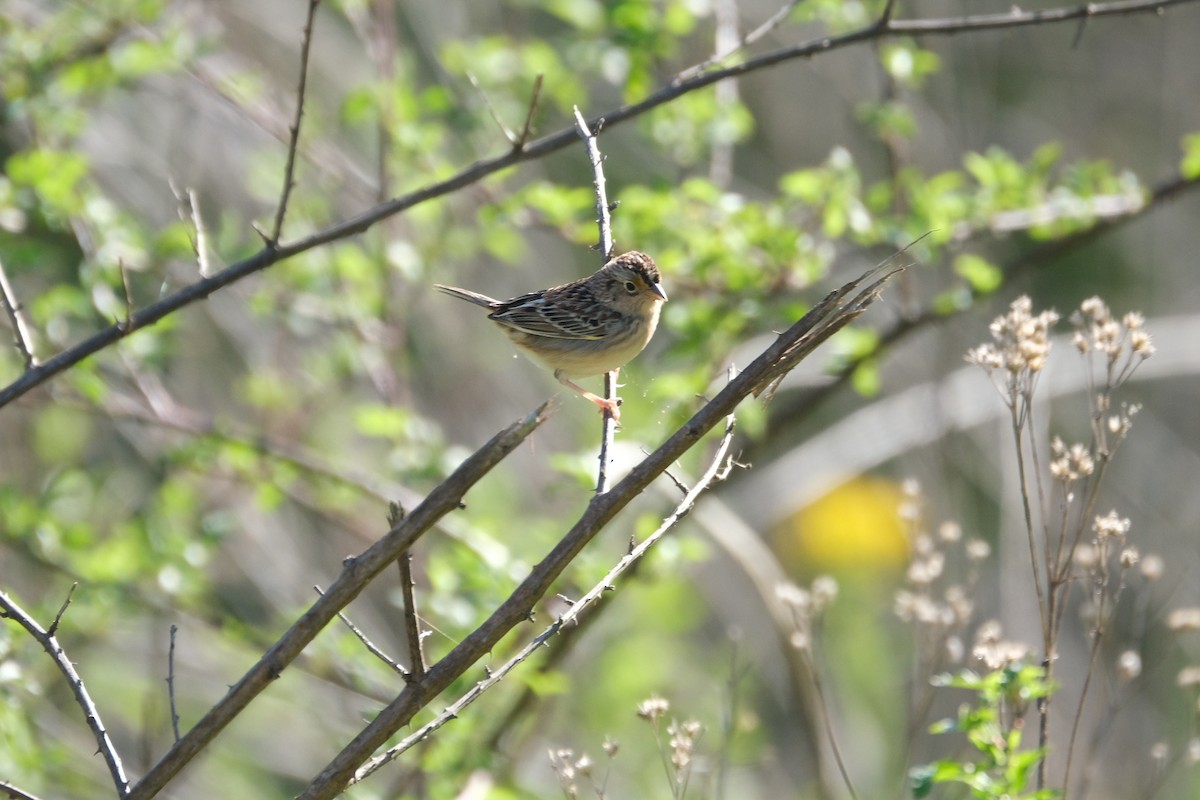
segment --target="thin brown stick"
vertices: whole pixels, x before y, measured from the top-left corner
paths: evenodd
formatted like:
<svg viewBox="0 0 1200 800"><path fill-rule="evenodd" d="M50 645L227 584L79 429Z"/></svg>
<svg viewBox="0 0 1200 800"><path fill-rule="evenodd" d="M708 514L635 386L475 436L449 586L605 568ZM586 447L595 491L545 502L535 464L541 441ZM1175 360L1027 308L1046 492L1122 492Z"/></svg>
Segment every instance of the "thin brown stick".
<svg viewBox="0 0 1200 800"><path fill-rule="evenodd" d="M438 729L457 717L463 710L558 634L565 636L574 629L580 616L606 593L614 590L616 580L628 571L692 509L698 497L715 483L725 477L732 465L728 455L734 431L734 419L732 415L727 418L725 431L707 470L693 488L663 521L657 530L630 551L594 586L567 609L556 621L528 643L498 669L490 671L486 679L478 683L434 719L393 747L369 761L356 771L351 783L357 783L427 738Z"/></svg>
<svg viewBox="0 0 1200 800"><path fill-rule="evenodd" d="M423 646L423 636L420 628L415 596L415 583L412 570L412 552L405 552L397 561L404 604L404 621L412 674L417 677L423 675L427 668Z"/></svg>
<svg viewBox="0 0 1200 800"><path fill-rule="evenodd" d="M387 706L317 775L300 797L304 800L326 800L340 794L354 778L356 772L389 738L496 645L502 637L527 618L538 601L549 591L554 581L597 533L669 466L729 414L759 386L769 384L794 367L798 361L868 307L892 273L867 284L878 273L874 269L831 294L785 332L689 420L607 492L595 495L575 525L492 615L428 670L424 679L411 683Z"/></svg>
<svg viewBox="0 0 1200 800"><path fill-rule="evenodd" d="M15 347L21 355L27 371L38 365L37 360L33 353L33 344L32 329L27 320L24 309L19 301L9 280L2 260L0 260L0 300L3 304L12 326Z"/></svg>
<svg viewBox="0 0 1200 800"><path fill-rule="evenodd" d="M532 132L533 118L539 102L544 80L543 74L539 73L536 77L521 134L514 143L514 149L518 151L522 151L528 142Z"/></svg>
<svg viewBox="0 0 1200 800"><path fill-rule="evenodd" d="M613 256L614 244L611 227L611 212L606 191L606 181L603 169L603 157L599 149L595 135L576 105L574 109L577 133L584 142L593 173L593 185L596 198L597 222L599 233L599 246L602 266ZM608 468L610 464L610 454L615 438L616 421L613 414L605 408L602 417L602 436L600 450L596 493L601 494L608 490ZM604 395L607 400L617 400L617 369L604 375Z"/></svg>
<svg viewBox="0 0 1200 800"><path fill-rule="evenodd" d="M547 417L549 403L544 403L529 415L505 428L469 457L394 528L361 555L345 559L342 572L319 600L312 605L242 678L133 788L129 795L132 800L147 800L155 796L300 654L310 641L385 568L393 562L443 516L458 508L465 493L522 443Z"/></svg>
<svg viewBox="0 0 1200 800"><path fill-rule="evenodd" d="M102 755L108 768L119 797L123 798L129 796L130 788L121 759L104 725L99 712L77 670L54 634L69 604L73 586L57 615L50 629L44 629L12 599L0 590L0 618L13 619L37 641L50 656L66 681L97 743L98 752Z"/></svg>
<svg viewBox="0 0 1200 800"><path fill-rule="evenodd" d="M518 163L535 160L569 146L578 137L574 125L536 140L524 148L479 161L448 178L380 204L290 244L270 243L257 253L212 276L181 289L133 315L128 331L114 324L29 370L0 391L1 408L77 363L110 346L133 331L151 325L182 308L206 298L218 290L298 254L363 232L378 222L428 201L454 192ZM865 27L840 36L823 37L771 52L731 67L709 71L686 80L665 85L641 101L609 111L601 117L608 128L640 116L679 97L731 77L738 77L786 62L808 58L874 40L917 34L946 35L1033 26L1081 19L1149 13L1160 14L1169 7L1200 2L1196 0L1136 0L1132 2L1101 3L1039 11L928 20L892 20L884 18ZM1175 177L1176 194L1200 186L1200 178ZM1111 218L1089 230L1097 230L1120 221Z"/></svg>
<svg viewBox="0 0 1200 800"><path fill-rule="evenodd" d="M272 248L279 243L291 192L294 186L295 163L306 94L307 77L315 14L321 0L310 0L303 32L300 62L300 72L296 96L296 107L294 119L289 129L290 136L284 173L284 181L271 235L267 242L268 246Z"/></svg>
<svg viewBox="0 0 1200 800"><path fill-rule="evenodd" d="M398 566L404 605L404 615L405 631L409 653L411 675L415 678L421 677L427 669L423 645L423 639L419 624L419 617L415 596L415 584L412 571L412 552L403 553L398 560ZM405 512L400 504L393 502L389 508L389 524L394 528L403 519Z"/></svg>
<svg viewBox="0 0 1200 800"><path fill-rule="evenodd" d="M338 612L337 617L360 641L369 652L406 680L409 676L409 671L393 659L377 645L356 625L342 612ZM318 585L313 587L319 596L324 597L324 593Z"/></svg>
<svg viewBox="0 0 1200 800"><path fill-rule="evenodd" d="M172 624L169 629L168 672L166 679L171 720L175 743L180 740L180 718L177 708L175 690L175 656L176 636L178 629L178 625Z"/></svg>

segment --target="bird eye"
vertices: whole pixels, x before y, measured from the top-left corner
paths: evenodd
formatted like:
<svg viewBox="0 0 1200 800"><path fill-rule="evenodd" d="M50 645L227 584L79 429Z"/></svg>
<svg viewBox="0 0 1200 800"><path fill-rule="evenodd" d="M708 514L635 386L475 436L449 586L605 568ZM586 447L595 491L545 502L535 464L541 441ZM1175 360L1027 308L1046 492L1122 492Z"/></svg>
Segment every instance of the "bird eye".
<svg viewBox="0 0 1200 800"><path fill-rule="evenodd" d="M638 290L637 285L632 281L624 281L624 287L628 293L632 294L636 294Z"/></svg>

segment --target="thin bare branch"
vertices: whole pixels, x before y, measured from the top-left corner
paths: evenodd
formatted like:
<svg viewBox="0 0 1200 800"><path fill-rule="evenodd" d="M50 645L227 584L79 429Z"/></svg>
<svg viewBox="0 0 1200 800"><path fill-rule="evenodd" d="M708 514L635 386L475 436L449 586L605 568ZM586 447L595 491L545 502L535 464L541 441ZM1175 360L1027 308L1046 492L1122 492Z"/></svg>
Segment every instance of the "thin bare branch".
<svg viewBox="0 0 1200 800"><path fill-rule="evenodd" d="M515 148L520 148L518 136L504 123L489 97L480 84L476 76L471 72L466 72L467 78L482 100L489 114L508 142Z"/></svg>
<svg viewBox="0 0 1200 800"><path fill-rule="evenodd" d="M28 321L23 307L17 298L14 290L9 280L2 260L0 260L0 298L13 328L14 345L21 355L27 371L37 366L38 362L33 352L33 344L32 329Z"/></svg>
<svg viewBox="0 0 1200 800"><path fill-rule="evenodd" d="M119 755L103 723L101 716L82 679L53 632L57 627L68 605L75 587L73 586L57 615L50 630L44 629L12 599L0 590L0 616L14 620L36 640L50 656L68 684L76 702L82 711L86 723L96 739L98 751L103 757L108 768L119 797L123 798L129 795L130 787Z"/></svg>
<svg viewBox="0 0 1200 800"><path fill-rule="evenodd" d="M73 582L51 625L46 631L49 636L55 636L62 619L71 602L74 593L78 586L78 582Z"/></svg>
<svg viewBox="0 0 1200 800"><path fill-rule="evenodd" d="M393 659L377 645L356 625L343 612L338 612L337 617L360 641L369 652L402 677L408 679L409 671ZM319 596L324 598L325 594L319 586L313 586Z"/></svg>
<svg viewBox="0 0 1200 800"><path fill-rule="evenodd" d="M17 787L9 782L0 780L0 795L8 800L40 800L40 798Z"/></svg>
<svg viewBox="0 0 1200 800"><path fill-rule="evenodd" d="M177 744L181 738L180 729L180 719L177 708L175 690L175 655L176 637L178 630L178 625L172 624L169 629L168 672L166 680L168 691L169 706L174 740Z"/></svg>
<svg viewBox="0 0 1200 800"><path fill-rule="evenodd" d="M405 632L408 646L411 674L418 679L427 669L423 645L423 638L421 633L415 595L415 584L412 571L412 551L400 555L398 563L404 607ZM389 523L393 528L402 521L405 512L399 503L392 502L389 507Z"/></svg>
<svg viewBox="0 0 1200 800"><path fill-rule="evenodd" d="M607 492L595 495L574 526L494 613L439 661L431 666L423 679L410 684L387 706L325 767L300 797L304 800L324 800L337 796L353 780L357 769L399 729L410 723L414 716L497 644L502 637L529 617L536 603L549 591L554 581L595 535L667 468L725 418L759 386L765 386L790 371L801 358L840 327L838 319L856 317L877 297L879 282L857 288L877 271L873 270L830 296L840 298L836 303L828 298L786 331L667 440Z"/></svg>
<svg viewBox="0 0 1200 800"><path fill-rule="evenodd" d="M277 245L280 239L291 192L294 186L295 163L306 94L307 77L310 51L316 10L321 0L309 0L308 8L302 40L299 80L296 95L296 107L294 119L289 129L290 136L284 173L284 181L271 235L268 241L269 245Z"/></svg>
<svg viewBox="0 0 1200 800"><path fill-rule="evenodd" d="M0 390L1 408L77 363L110 346L134 330L151 325L182 308L206 298L218 290L298 254L364 232L377 223L427 201L453 193L517 163L535 160L569 146L577 137L575 125L538 139L518 151L512 149L498 156L475 163L448 178L377 205L286 246L260 231L265 248L210 277L188 286L134 314L129 331L115 324L32 368ZM882 25L878 22L844 35L820 38L765 54L737 65L702 73L685 81L668 84L637 103L620 107L602 115L608 128L640 116L683 95L699 90L719 81L874 40L914 34L945 35L1033 26L1081 19L1151 13L1160 14L1169 7L1200 2L1196 0L1129 0L1036 11L929 20L890 20ZM1200 186L1200 177L1175 177L1170 180L1171 192L1158 200L1166 200ZM1138 214L1106 220L1089 230L1100 231L1132 218L1158 204L1152 201Z"/></svg>
<svg viewBox="0 0 1200 800"><path fill-rule="evenodd" d="M614 244L611 227L611 213L606 191L606 181L603 169L603 159L594 133L576 105L574 111L577 133L584 142L593 173L593 183L596 200L598 232L602 266L613 256ZM611 460L610 453L615 439L616 421L612 413L607 408L602 415L602 433L596 490L597 495L608 490L608 468ZM604 375L604 397L608 400L617 400L617 369Z"/></svg>
<svg viewBox="0 0 1200 800"><path fill-rule="evenodd" d="M684 81L718 64L723 62L765 36L786 20L791 11L799 4L800 0L789 0L769 18L756 28L731 44L716 47L714 55L704 61L685 70L676 76L676 81Z"/></svg>
<svg viewBox="0 0 1200 800"><path fill-rule="evenodd" d="M731 414L726 420L725 431L705 473L692 489L663 521L657 530L630 551L596 584L580 598L570 603L568 609L551 625L529 642L500 667L494 670L435 718L399 743L368 762L357 770L351 783L359 782L425 739L448 722L454 719L468 706L558 634L565 636L572 630L583 612L599 601L604 594L614 589L616 581L632 567L691 510L699 496L727 474L730 465L728 455L734 432L734 418Z"/></svg>
<svg viewBox="0 0 1200 800"><path fill-rule="evenodd" d="M532 131L533 118L540 100L540 95L542 90L544 78L543 74L540 73L536 76L522 131L516 142L514 142L514 149L519 151L524 149L530 138Z"/></svg>
<svg viewBox="0 0 1200 800"><path fill-rule="evenodd" d="M118 260L118 267L122 283L125 316L119 324L127 328L132 325L132 318L134 307L131 285L127 268L125 266L123 260Z"/></svg>
<svg viewBox="0 0 1200 800"><path fill-rule="evenodd" d="M206 278L213 274L209 260L208 233L199 206L198 193L192 188L180 189L173 180L169 180L168 184L178 203L178 216L182 221L191 225L196 234L191 239L192 247L197 259L198 273L202 278Z"/></svg>
<svg viewBox="0 0 1200 800"><path fill-rule="evenodd" d="M312 639L384 569L394 561L443 516L458 508L465 493L528 437L548 417L548 401L496 435L467 459L404 518L400 524L360 555L345 560L342 572L327 590L229 691L132 789L129 795L133 800L147 800L157 795L178 772L202 751L214 738L298 656Z"/></svg>

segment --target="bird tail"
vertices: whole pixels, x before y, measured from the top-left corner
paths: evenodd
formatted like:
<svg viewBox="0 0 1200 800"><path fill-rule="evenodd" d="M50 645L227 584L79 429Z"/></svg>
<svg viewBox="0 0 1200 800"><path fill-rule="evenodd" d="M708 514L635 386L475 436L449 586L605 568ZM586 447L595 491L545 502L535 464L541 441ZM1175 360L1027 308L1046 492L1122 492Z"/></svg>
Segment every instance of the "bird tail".
<svg viewBox="0 0 1200 800"><path fill-rule="evenodd" d="M500 305L499 301L485 295L454 287L439 284L435 284L435 288L447 294L485 308L494 309Z"/></svg>

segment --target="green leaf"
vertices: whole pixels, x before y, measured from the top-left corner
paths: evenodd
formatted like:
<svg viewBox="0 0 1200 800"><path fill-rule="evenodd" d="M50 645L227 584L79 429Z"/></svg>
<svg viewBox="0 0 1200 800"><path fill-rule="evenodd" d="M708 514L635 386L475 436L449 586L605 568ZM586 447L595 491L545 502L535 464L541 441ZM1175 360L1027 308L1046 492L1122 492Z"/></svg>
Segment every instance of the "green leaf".
<svg viewBox="0 0 1200 800"><path fill-rule="evenodd" d="M958 256L954 263L954 270L966 280L976 294L985 295L992 293L1003 284L1003 274L1000 269L983 258L977 255L969 253L963 253Z"/></svg>
<svg viewBox="0 0 1200 800"><path fill-rule="evenodd" d="M1200 132L1184 136L1182 141L1183 157L1180 163L1180 170L1184 178L1189 180L1200 178Z"/></svg>
<svg viewBox="0 0 1200 800"><path fill-rule="evenodd" d="M357 431L363 435L388 440L406 438L411 429L413 418L409 410L401 407L380 405L367 405L357 407L354 412L354 424Z"/></svg>

